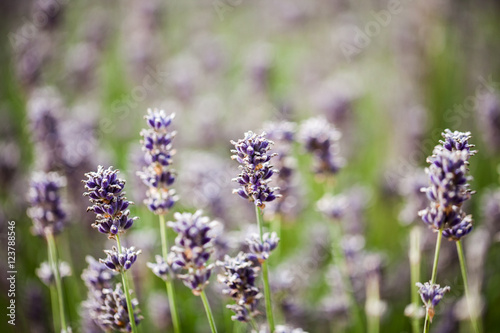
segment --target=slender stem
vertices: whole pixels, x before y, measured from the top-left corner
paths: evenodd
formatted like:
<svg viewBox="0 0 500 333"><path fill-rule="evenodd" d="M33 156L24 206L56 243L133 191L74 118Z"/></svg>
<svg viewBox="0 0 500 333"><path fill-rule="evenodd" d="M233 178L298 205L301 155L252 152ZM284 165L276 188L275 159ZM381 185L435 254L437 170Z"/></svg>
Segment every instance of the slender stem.
<svg viewBox="0 0 500 333"><path fill-rule="evenodd" d="M420 247L421 249L420 241L421 231L419 227L414 227L410 233L410 248L409 255L411 275L411 296L413 308L413 312L411 320L412 324L412 333L419 333L421 329L420 328L420 320L418 316L419 302L419 297L418 290L415 285L420 281L420 266L421 258Z"/></svg>
<svg viewBox="0 0 500 333"><path fill-rule="evenodd" d="M354 296L354 291L349 275L348 276L347 264L344 251L342 250L341 243L342 236L341 227L340 223L333 223L332 229L333 249L333 254L341 272L341 276L345 291L347 297L348 297L355 328L355 332L359 332L359 333L364 331L364 326L361 314L358 305Z"/></svg>
<svg viewBox="0 0 500 333"><path fill-rule="evenodd" d="M471 321L475 333L479 333L479 327L477 321L477 317L471 303L470 295L468 285L467 269L466 266L464 253L462 244L460 239L456 243L457 251L459 259L464 285L465 294L468 307Z"/></svg>
<svg viewBox="0 0 500 333"><path fill-rule="evenodd" d="M180 323L177 310L175 292L173 286L172 281L168 280L164 283L166 283L167 296L168 298L173 327L175 333L180 333ZM167 262L168 252L168 241L166 224L164 215L159 215L160 233L161 237L162 249L162 255L165 262Z"/></svg>
<svg viewBox="0 0 500 333"><path fill-rule="evenodd" d="M206 296L206 294L204 290L202 290L201 295L200 295L204 305L207 316L211 329L212 333L217 333L217 329L216 328L214 319L210 306L209 302Z"/></svg>
<svg viewBox="0 0 500 333"><path fill-rule="evenodd" d="M273 231L276 232L277 235L280 240L281 244L283 244L282 241L281 237L282 225L282 216L280 213L276 213L273 219L272 226ZM283 245L282 245L280 246L279 246L275 249L273 257L277 259L278 260L281 256L281 249Z"/></svg>
<svg viewBox="0 0 500 333"><path fill-rule="evenodd" d="M437 273L437 269L440 251L443 231L441 228L438 233L436 244L434 260L433 265L433 267L431 279L431 285L436 283ZM428 333L430 329L430 320L428 311L426 311L425 321L424 328L424 333Z"/></svg>
<svg viewBox="0 0 500 333"><path fill-rule="evenodd" d="M266 311L267 319L269 324L270 332L274 332L275 330L274 318L272 309L271 294L269 285L268 270L267 261L262 262L262 274L264 286L264 290L266 306ZM263 241L263 225L262 210L257 206L255 206L257 220L261 242Z"/></svg>
<svg viewBox="0 0 500 333"><path fill-rule="evenodd" d="M257 332L259 331L258 328L258 326L254 318L252 317L250 317L250 323L253 329Z"/></svg>
<svg viewBox="0 0 500 333"><path fill-rule="evenodd" d="M61 323L61 329L64 333L68 331L64 306L64 294L59 269L59 263L57 257L57 253L56 246L53 234L49 231L46 235L47 241L48 242L49 256L52 267L54 274L59 306L59 311Z"/></svg>
<svg viewBox="0 0 500 333"><path fill-rule="evenodd" d="M52 314L53 318L54 332L56 332L60 331L59 326L59 320L60 322L59 315L58 304L57 295L57 291L55 288L55 286L51 285L50 288L50 294L51 302Z"/></svg>
<svg viewBox="0 0 500 333"><path fill-rule="evenodd" d="M122 271L121 273L124 291L124 292L126 299L127 306L129 317L129 319L133 333L136 333L137 331L133 307L132 305L130 291L125 271ZM117 233L116 237L117 245L119 254L122 254L122 249L119 236Z"/></svg>

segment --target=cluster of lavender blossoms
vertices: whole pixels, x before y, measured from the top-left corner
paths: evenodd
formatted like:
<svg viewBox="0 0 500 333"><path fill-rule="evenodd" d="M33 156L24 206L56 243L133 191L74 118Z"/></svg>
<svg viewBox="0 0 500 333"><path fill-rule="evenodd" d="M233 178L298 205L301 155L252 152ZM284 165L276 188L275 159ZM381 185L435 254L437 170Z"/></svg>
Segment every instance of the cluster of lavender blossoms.
<svg viewBox="0 0 500 333"><path fill-rule="evenodd" d="M259 263L259 264L265 261L269 258L270 254L278 245L280 239L275 232L270 233L264 233L261 240L260 236L256 234L252 235L251 237L246 239L246 243L251 254Z"/></svg>
<svg viewBox="0 0 500 333"><path fill-rule="evenodd" d="M431 204L425 209L419 212L422 219L428 226L436 230L443 230L443 236L451 240L458 241L472 230L472 217L465 214L462 209L463 203L470 198L473 193L469 188L468 181L472 180L468 173L469 157L474 155L477 152L471 149L475 146L469 144L468 141L471 137L470 132L452 132L447 128L443 134L444 140L440 141L441 145L436 146L432 155L427 160L430 165L426 170L430 183L429 187L422 189L426 194Z"/></svg>
<svg viewBox="0 0 500 333"><path fill-rule="evenodd" d="M110 166L107 170L102 166L98 166L97 172L90 172L86 174L87 178L84 182L87 192L83 193L88 196L90 201L93 205L88 207L87 211L93 211L96 215L96 221L92 226L102 233L107 234L110 239L114 239L117 234L122 233L133 225L134 221L137 217L130 218L128 208L132 202L126 199L124 189L125 181L117 177L118 170L114 170Z"/></svg>
<svg viewBox="0 0 500 333"><path fill-rule="evenodd" d="M178 234L175 240L175 245L170 249L173 254L172 263L172 269L181 273L178 276L188 288L192 290L193 294L199 296L209 281L214 264L207 264L213 250L213 244L214 240L213 229L219 223L215 221L211 221L208 217L202 216L202 212L199 210L195 213L175 213L174 215L176 222L171 221L166 224L170 227Z"/></svg>
<svg viewBox="0 0 500 333"><path fill-rule="evenodd" d="M55 172L46 173L38 172L33 174L30 185L30 189L28 193L28 198L31 207L27 211L28 216L32 219L33 223L32 231L35 235L45 237L48 232L54 235L58 234L63 230L66 225L66 214L62 206L60 191L66 184L66 179Z"/></svg>
<svg viewBox="0 0 500 333"><path fill-rule="evenodd" d="M231 257L226 255L224 261L218 261L216 264L224 269L224 274L218 276L218 281L226 286L222 293L229 295L236 303L226 306L236 314L231 317L233 321L249 322L260 313L257 308L259 301L263 296L255 284L260 267L255 264L255 258L251 255L241 252L235 257Z"/></svg>
<svg viewBox="0 0 500 333"><path fill-rule="evenodd" d="M89 266L82 272L82 278L88 290L87 298L82 304L85 315L89 317L102 331L108 331L131 332L131 326L129 318L126 299L120 283L113 289L113 284L116 274L114 271L108 269L106 265L96 260L92 256L87 256L86 260ZM132 304L134 311L134 319L137 325L142 318L137 309L138 303L136 299L132 299Z"/></svg>
<svg viewBox="0 0 500 333"><path fill-rule="evenodd" d="M142 318L137 314L138 308L138 303L136 299L131 299L127 281L126 272L136 260L141 251L136 251L134 247L126 248L121 246L120 237L127 229L131 227L136 217L131 218L128 208L131 203L125 196L124 188L125 181L117 177L118 170L114 170L110 166L107 170L99 165L97 172L86 173L87 180L84 180L86 191L84 195L88 196L92 205L87 210L96 213L96 221L92 226L102 233L107 234L108 238L117 240L117 247L113 246L112 250L105 251L107 258L98 262L111 271L119 272L122 276L124 292L121 284L117 284L114 288L110 287L104 288L100 291L99 302L93 302L94 313L90 313L95 322L107 331L136 332L136 326Z"/></svg>
<svg viewBox="0 0 500 333"><path fill-rule="evenodd" d="M231 158L237 160L240 164L240 173L237 178L232 179L240 185L240 189L234 190L235 193L252 202L259 208L264 208L266 202L270 202L281 196L275 193L279 188L273 188L268 185L273 174L277 172L270 163L271 158L278 154L268 152L274 142L267 139L265 133L258 135L249 130L243 139L236 141L231 141L235 148L230 151L234 154Z"/></svg>
<svg viewBox="0 0 500 333"><path fill-rule="evenodd" d="M169 211L178 199L174 190L169 188L174 182L175 178L174 172L171 168L172 158L175 152L172 148L172 141L175 136L176 132L168 130L171 123L175 116L175 114L166 115L165 111L156 109L148 109L148 115L145 116L149 128L141 130L140 135L144 138L141 142L143 146L142 148L145 153L145 160L148 165L143 168L138 174L146 186L148 186L147 197L144 202L152 212L158 215L164 214Z"/></svg>
<svg viewBox="0 0 500 333"><path fill-rule="evenodd" d="M299 133L298 138L306 150L314 155L314 171L316 174L325 175L335 174L344 166L345 162L343 158L339 156L339 149L338 142L342 136L340 132L323 117L316 117L307 120L302 124Z"/></svg>
<svg viewBox="0 0 500 333"><path fill-rule="evenodd" d="M434 309L443 297L445 293L450 292L450 287L448 286L441 288L439 284L432 284L428 282L423 283L425 284L417 283L417 287L419 288L419 293L424 304L425 304L426 310L429 316L431 323L435 313Z"/></svg>

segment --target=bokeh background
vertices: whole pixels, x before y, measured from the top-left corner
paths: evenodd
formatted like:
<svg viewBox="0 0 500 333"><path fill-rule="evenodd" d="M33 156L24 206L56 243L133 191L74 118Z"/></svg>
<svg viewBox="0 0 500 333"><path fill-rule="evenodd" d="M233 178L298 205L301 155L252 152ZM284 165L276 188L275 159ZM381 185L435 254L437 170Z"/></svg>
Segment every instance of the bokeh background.
<svg viewBox="0 0 500 333"><path fill-rule="evenodd" d="M471 131L478 154L471 159L472 188L477 191L466 210L474 216L476 230L464 242L472 278L482 289L484 332L495 332L500 325L499 210L500 104L498 94L500 79L500 5L495 1L425 1L227 0L187 1L136 0L110 1L25 0L0 3L0 222L2 245L6 243L6 220L17 221L17 324L14 331L2 318L1 332L51 332L50 302L47 290L34 271L46 257L45 242L31 234L26 197L30 175L34 170L57 169L69 178L65 196L71 223L60 242L63 260L72 260L73 276L65 279L71 322L77 332L85 332L85 319L80 319L78 306L87 291L79 278L88 254L102 258L107 239L91 228L92 214L87 213L81 178L100 164L116 166L127 181L127 195L136 202L132 212L141 218L127 235L128 243L144 250L134 271L137 295L144 318L143 332L160 332L170 324L161 307L166 305L162 285L145 267L158 250L155 218L142 204L145 190L135 174L142 164L139 140L148 106L176 113L175 166L180 177L175 186L181 198L174 210L204 209L207 215L224 222L224 237L218 250L233 252L255 219L251 205L231 194L237 169L230 157L230 140L240 139L247 130L259 131L266 121L292 121L298 124L313 116L323 116L343 133L339 148L347 164L336 177L335 192L344 194L349 202L349 214L344 218L345 227L358 237L355 249L379 256L381 269L381 298L386 304L381 319L381 332L410 332L410 322L403 309L410 303L409 230L415 225L423 225L416 215L423 202L418 189L427 182L422 174L425 161L444 129ZM289 214L283 224L281 249L270 276L275 285L279 321L302 327L310 332L338 331L346 317L337 307L329 273L328 221L316 209L316 201L322 196L323 183L311 173L311 158L297 142L293 148L297 169ZM461 302L461 279L453 244L445 242L440 264L439 280L455 289L441 305L433 327L434 332L470 332ZM185 332L207 332L202 304L179 282L181 318ZM215 277L209 292L221 332L234 331ZM423 228L422 282L429 277L435 239L431 231ZM57 123L45 125L58 130L61 141L53 146L51 131L40 134L40 109L53 111ZM2 290L7 290L5 249L0 264ZM364 305L364 285L358 287L360 304ZM6 292L1 291L0 307L6 309Z"/></svg>

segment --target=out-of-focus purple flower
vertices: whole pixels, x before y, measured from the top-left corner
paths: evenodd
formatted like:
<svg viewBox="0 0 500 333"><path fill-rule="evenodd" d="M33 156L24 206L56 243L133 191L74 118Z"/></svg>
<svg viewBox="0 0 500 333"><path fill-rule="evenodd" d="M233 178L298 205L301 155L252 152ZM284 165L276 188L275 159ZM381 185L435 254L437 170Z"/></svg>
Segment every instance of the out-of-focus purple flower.
<svg viewBox="0 0 500 333"><path fill-rule="evenodd" d="M425 284L419 283L415 284L419 289L419 293L428 313L431 323L435 312L434 309L441 300L443 298L444 294L450 291L450 287L448 286L441 288L439 284L432 284L428 282L423 283Z"/></svg>
<svg viewBox="0 0 500 333"><path fill-rule="evenodd" d="M132 264L136 261L138 255L142 252L141 250L135 251L135 247L126 248L122 246L121 253L118 250L114 245L111 250L107 250L103 251L107 254L107 259L100 259L99 261L104 264L111 270L118 272L123 272L131 268Z"/></svg>
<svg viewBox="0 0 500 333"><path fill-rule="evenodd" d="M60 116L64 110L64 106L61 97L55 89L51 87L43 87L35 90L30 97L27 107L29 115L34 144L36 149L36 160L39 167L45 171L59 171L64 169L66 165L63 154L65 149L64 141L61 134L61 125Z"/></svg>
<svg viewBox="0 0 500 333"><path fill-rule="evenodd" d="M341 137L341 133L334 127L323 117L315 117L307 120L301 125L298 136L299 140L307 151L313 154L314 158L314 171L318 174L335 174L343 167L345 163L344 159L339 156L339 151L338 142Z"/></svg>
<svg viewBox="0 0 500 333"><path fill-rule="evenodd" d="M28 216L32 219L33 223L32 231L35 235L44 236L48 233L56 234L60 233L66 224L66 214L62 206L60 192L66 183L66 179L55 172L45 173L39 172L33 174L28 195L31 207L27 211Z"/></svg>
<svg viewBox="0 0 500 333"><path fill-rule="evenodd" d="M224 274L218 276L218 281L226 286L222 293L229 295L236 303L226 306L235 313L231 318L236 321L248 322L252 318L259 314L258 308L258 303L262 295L256 286L255 283L259 269L259 267L254 265L254 261L250 260L247 254L241 252L235 257L230 257L226 255L225 260L217 262L217 265L224 269Z"/></svg>
<svg viewBox="0 0 500 333"><path fill-rule="evenodd" d="M326 194L317 202L317 206L318 210L326 216L332 219L337 220L341 220L345 215L347 211L348 207L348 201L345 195L341 194L333 196L330 194Z"/></svg>
<svg viewBox="0 0 500 333"><path fill-rule="evenodd" d="M83 270L81 277L90 292L98 291L102 291L102 289L108 288L108 289L112 287L112 282L117 273L108 269L104 264L95 259L91 256L87 256L86 259L88 266L87 268Z"/></svg>
<svg viewBox="0 0 500 333"><path fill-rule="evenodd" d="M148 109L148 115L145 117L149 128L141 131L143 150L145 153L145 160L148 165L141 171L137 173L144 183L149 188L147 192L147 198L145 202L149 209L156 214L164 214L169 211L178 199L174 190L169 187L174 183L175 179L174 171L171 169L172 157L175 152L172 148L172 141L175 136L175 131L170 131L169 129L175 114L167 116L165 111L156 109Z"/></svg>
<svg viewBox="0 0 500 333"><path fill-rule="evenodd" d="M161 293L153 293L149 296L148 303L148 313L151 319L151 321L157 330L158 331L165 331L171 323L171 319L169 303L167 296Z"/></svg>
<svg viewBox="0 0 500 333"><path fill-rule="evenodd" d="M278 244L280 239L275 232L270 233L268 232L264 234L261 241L259 235L255 234L246 240L250 252L256 255L259 262L261 263L265 261L269 258L270 253L276 248Z"/></svg>
<svg viewBox="0 0 500 333"><path fill-rule="evenodd" d="M176 222L169 221L166 225L170 227L178 234L175 240L175 245L170 249L174 254L172 266L175 270L180 269L184 271L177 276L191 289L195 295L199 295L207 284L214 264L206 265L213 250L213 246L214 236L212 230L218 222L212 221L207 217L201 216L202 212L198 210L195 214L187 213L175 213L174 215Z"/></svg>
<svg viewBox="0 0 500 333"><path fill-rule="evenodd" d="M399 220L403 225L408 225L414 222L419 211L425 209L428 203L428 199L425 193L420 190L428 185L428 178L423 169L416 169L408 174L399 181L397 189L399 194L406 200L404 205L399 214Z"/></svg>
<svg viewBox="0 0 500 333"><path fill-rule="evenodd" d="M308 333L305 331L301 328L296 328L286 325L277 325L275 328L275 329L274 333ZM268 327L263 329L261 329L259 333L268 333L269 331Z"/></svg>
<svg viewBox="0 0 500 333"><path fill-rule="evenodd" d="M88 207L87 211L93 211L96 215L96 221L92 226L102 233L107 234L109 238L113 238L119 233L121 233L130 228L137 217L129 217L130 211L127 209L132 202L128 201L124 191L125 181L117 176L118 170L113 170L112 167L105 169L99 165L97 172L92 172L86 173L87 180L84 180L86 191L84 195L88 196L90 201L93 205Z"/></svg>
<svg viewBox="0 0 500 333"><path fill-rule="evenodd" d="M275 143L274 149L277 153L277 157L275 162L275 166L278 171L278 175L273 180L272 185L279 187L281 197L271 203L266 211L272 217L277 214L291 218L295 216L299 208L300 199L298 197L297 190L294 185L295 176L294 171L297 163L295 159L292 155L292 146L294 142L297 128L296 123L283 121L277 122L269 122L264 124L263 131L267 133L267 137Z"/></svg>
<svg viewBox="0 0 500 333"><path fill-rule="evenodd" d="M486 148L492 152L498 152L500 149L500 99L497 93L490 92L483 95L478 99L477 108L477 112L479 116L479 122L484 141L486 142Z"/></svg>
<svg viewBox="0 0 500 333"><path fill-rule="evenodd" d="M158 255L155 256L156 263L148 262L147 264L148 268L150 268L155 275L162 279L166 281L169 277L170 274L172 270L169 264L164 260L162 256Z"/></svg>
<svg viewBox="0 0 500 333"><path fill-rule="evenodd" d="M47 30L55 28L59 23L64 12L64 2L59 1L55 0L38 0L34 2L32 10L32 16L34 17L45 18L43 19L38 19L36 24L37 28L43 30Z"/></svg>
<svg viewBox="0 0 500 333"><path fill-rule="evenodd" d="M55 284L55 277L54 273L50 264L46 262L42 262L39 268L36 269L36 274L44 284L50 287ZM61 278L71 276L71 268L67 262L61 261L59 264L59 273Z"/></svg>
<svg viewBox="0 0 500 333"><path fill-rule="evenodd" d="M258 135L250 131L245 133L245 138L237 141L231 141L235 148L231 152L233 153L232 158L240 163L240 174L233 180L240 185L240 189L233 191L243 198L251 201L257 206L261 208L265 208L265 202L271 202L281 195L274 193L279 189L269 187L269 183L273 174L277 172L270 163L272 157L277 155L269 152L273 142L268 140L265 133Z"/></svg>

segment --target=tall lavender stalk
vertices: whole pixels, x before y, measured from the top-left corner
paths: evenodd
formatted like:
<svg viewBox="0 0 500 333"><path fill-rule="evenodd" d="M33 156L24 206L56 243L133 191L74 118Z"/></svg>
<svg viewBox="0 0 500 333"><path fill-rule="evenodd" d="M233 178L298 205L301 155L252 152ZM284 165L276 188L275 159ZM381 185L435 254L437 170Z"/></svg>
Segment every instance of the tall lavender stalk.
<svg viewBox="0 0 500 333"><path fill-rule="evenodd" d="M47 242L50 268L55 282L58 308L53 308L54 318L58 312L62 333L72 332L67 322L66 313L64 303L64 290L62 284L59 259L58 259L56 242L54 236L60 233L64 228L66 224L66 214L62 207L60 194L60 190L66 185L66 179L55 172L45 173L40 172L33 175L28 196L30 201L31 207L26 212L33 222L33 226L32 230L34 234L45 238Z"/></svg>
<svg viewBox="0 0 500 333"><path fill-rule="evenodd" d="M163 110L153 109L155 110L148 109L148 113L145 118L149 127L141 131L143 149L147 166L138 174L146 186L148 186L147 196L145 203L149 209L155 214L159 216L160 234L161 238L163 262L168 263L168 232L165 222L165 216L173 206L177 199L176 191L169 187L174 183L175 179L174 171L171 167L172 161L172 157L175 152L172 148L172 141L175 136L175 131L170 131L169 127L176 114L171 114L167 116ZM177 311L175 292L170 278L164 278L170 306L173 326L175 333L180 333L180 324Z"/></svg>
<svg viewBox="0 0 500 333"><path fill-rule="evenodd" d="M231 141L235 148L232 152L232 159L237 160L240 164L240 174L234 179L241 187L233 191L243 198L252 202L255 206L256 215L260 238L259 241L261 246L264 246L265 238L263 231L263 223L262 212L265 207L265 203L273 201L281 195L275 193L279 188L273 188L268 185L272 176L276 171L270 163L272 157L277 155L269 152L273 142L267 139L264 133L258 135L250 131L246 133L244 138L237 141ZM269 283L267 260L262 260L262 272L264 287L264 292L266 303L266 311L270 332L275 332L275 327Z"/></svg>
<svg viewBox="0 0 500 333"><path fill-rule="evenodd" d="M202 211L198 211L194 214L188 213L178 213L174 214L176 221L167 223L178 235L175 240L175 245L171 248L173 255L172 262L172 267L175 271L179 271L178 276L188 288L190 288L195 296L200 296L204 305L207 317L212 333L217 333L215 322L208 299L205 292L205 288L208 284L214 265L207 263L213 250L213 242L214 240L213 229L217 223L201 215Z"/></svg>
<svg viewBox="0 0 500 333"><path fill-rule="evenodd" d="M125 196L124 188L125 184L124 180L118 178L117 171L111 168L105 169L99 165L97 172L90 172L86 174L88 180L84 180L86 190L85 194L93 205L87 208L96 214L96 221L92 226L102 233L107 234L109 239L115 239L118 247L114 247L110 250L105 251L107 258L100 261L109 269L117 272L121 274L124 289L122 294L121 286L119 284L114 291L109 291L110 296L115 306L124 308L121 300L125 294L126 309L128 313L128 321L120 320L120 331L137 333L137 325L141 319L134 313L138 305L132 301L126 271L130 269L132 265L136 260L141 251L135 251L134 247L126 248L121 246L120 235L122 234L133 225L134 221L138 217L130 217L130 212L128 208L132 203Z"/></svg>
<svg viewBox="0 0 500 333"><path fill-rule="evenodd" d="M470 132L452 132L447 128L442 134L444 139L434 148L433 155L427 159L430 166L425 170L429 177L429 187L422 189L430 201L430 206L418 213L422 219L429 227L438 233L431 279L426 285L418 284L420 294L427 308L424 327L424 332L429 332L430 324L434 315L434 308L442 297L445 291L449 290L449 287L441 288L436 284L438 263L441 243L443 237L456 241L460 259L465 286L466 296L468 296L467 278L461 246L460 239L472 230L472 217L464 213L462 209L463 203L470 198L473 193L469 188L468 182L471 178L468 174L468 159L476 152L470 149L474 146L469 144ZM472 320L475 331L478 332L476 322Z"/></svg>

